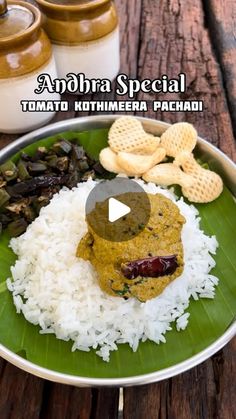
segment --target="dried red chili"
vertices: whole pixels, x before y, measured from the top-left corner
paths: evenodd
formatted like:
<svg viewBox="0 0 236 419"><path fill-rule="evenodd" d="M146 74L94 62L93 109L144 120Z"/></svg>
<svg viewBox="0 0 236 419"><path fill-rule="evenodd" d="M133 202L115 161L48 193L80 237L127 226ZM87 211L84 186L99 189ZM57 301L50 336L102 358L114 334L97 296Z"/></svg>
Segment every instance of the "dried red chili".
<svg viewBox="0 0 236 419"><path fill-rule="evenodd" d="M121 271L124 276L128 279L134 279L139 276L144 277L149 277L156 278L167 275L170 275L174 273L178 266L177 259L177 255L172 255L168 256L159 256L147 258L136 260L129 262L121 264Z"/></svg>

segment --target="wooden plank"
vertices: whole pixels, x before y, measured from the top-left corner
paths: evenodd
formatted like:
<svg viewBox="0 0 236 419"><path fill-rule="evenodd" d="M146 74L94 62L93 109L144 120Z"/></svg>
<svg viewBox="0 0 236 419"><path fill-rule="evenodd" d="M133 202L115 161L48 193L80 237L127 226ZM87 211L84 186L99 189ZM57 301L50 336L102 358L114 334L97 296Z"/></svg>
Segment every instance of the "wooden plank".
<svg viewBox="0 0 236 419"><path fill-rule="evenodd" d="M142 79L149 78L154 79L168 73L169 78L176 78L181 71L187 74L187 92L183 94L169 95L170 99L188 99L193 100L198 99L204 101L205 109L202 113L195 112L191 113L163 113L150 111L149 116L169 122L186 121L193 123L196 127L200 135L219 147L232 158L236 160L236 146L233 135L230 115L222 83L220 69L213 52L208 32L204 26L204 15L201 0L174 0L159 2L155 2L151 0L144 0L142 8L141 41L140 47L138 77ZM165 100L169 97L164 94L152 95L143 93L139 95L139 100Z"/></svg>
<svg viewBox="0 0 236 419"><path fill-rule="evenodd" d="M165 381L164 383L160 384L155 384L137 387L131 387L127 389L124 389L124 410L123 415L124 419L142 419L146 418L157 419L167 418L164 408L164 416L161 415L162 408L161 401L163 399L163 405L166 401L165 395L162 399L162 389L166 386L168 386L169 381Z"/></svg>
<svg viewBox="0 0 236 419"><path fill-rule="evenodd" d="M1 378L3 375L4 370L6 362L6 361L1 358L0 359L0 381L1 379Z"/></svg>
<svg viewBox="0 0 236 419"><path fill-rule="evenodd" d="M16 134L4 134L0 133L0 149L4 147L9 144L15 140L20 136Z"/></svg>
<svg viewBox="0 0 236 419"><path fill-rule="evenodd" d="M236 373L236 337L231 342L231 343L226 346L224 350L216 354L212 358L212 362L213 372L215 387L215 394L214 394L216 402L215 405L215 411L216 413L214 417L218 419L236 419L236 403L235 399L236 383L235 377Z"/></svg>
<svg viewBox="0 0 236 419"><path fill-rule="evenodd" d="M200 418L233 419L233 410L235 406L231 401L233 396L233 392L229 383L225 379L227 375L231 376L230 370L232 366L233 359L226 355L233 353L233 345L235 349L235 342L227 346L224 351L221 351L208 361L189 371L170 380L170 385L168 393L167 410L167 415L171 417L185 418L186 417ZM226 404L226 397L230 396Z"/></svg>
<svg viewBox="0 0 236 419"><path fill-rule="evenodd" d="M139 50L140 34L141 13L142 9L142 0L115 0L119 17L120 29L121 62L121 67L120 72L127 74L134 79L137 75L137 67Z"/></svg>
<svg viewBox="0 0 236 419"><path fill-rule="evenodd" d="M91 419L117 419L118 417L119 394L119 389L111 388L103 388L99 389L92 389L93 399L92 408Z"/></svg>
<svg viewBox="0 0 236 419"><path fill-rule="evenodd" d="M69 386L45 382L44 393L40 416L43 419L72 419L76 418L83 419L116 419L118 415L119 391L118 389L100 388L102 389L85 389Z"/></svg>
<svg viewBox="0 0 236 419"><path fill-rule="evenodd" d="M70 386L52 383L45 381L44 393L44 397L43 397L40 415L41 419L78 419L90 419L91 410L92 396L91 389L83 389Z"/></svg>
<svg viewBox="0 0 236 419"><path fill-rule="evenodd" d="M172 0L164 2L154 2L150 0L144 0L142 6L142 13L141 36L138 72L139 79L149 78L154 79L166 73L171 78L184 71L187 75L187 92L168 99L194 99L204 100L205 108L204 113L193 113L189 114L173 113L149 112L149 116L169 122L186 121L193 123L197 128L200 135L219 147L232 158L236 159L236 151L230 115L222 83L220 68L215 58L208 31L204 28L204 15L201 0ZM167 417L180 419L185 417L202 418L233 418L232 410L234 393L231 385L224 386L228 376L235 382L231 374L235 369L232 364L232 356L235 346L235 340L221 352L210 360L184 374L158 384L133 388L124 389L124 418L135 419L149 417L158 419ZM139 100L166 100L166 95L151 95L139 94ZM230 362L228 353L232 354ZM224 369L220 367L224 362Z"/></svg>
<svg viewBox="0 0 236 419"><path fill-rule="evenodd" d="M0 359L0 419L20 419L26 417L29 419L38 419L40 414L44 381L30 374L28 374L8 363Z"/></svg>
<svg viewBox="0 0 236 419"><path fill-rule="evenodd" d="M128 388L124 390L124 419L142 419L146 417L154 419L183 419L187 418L202 419L234 419L236 415L235 390L236 338L224 350L219 352L206 362L185 373L159 383L146 386Z"/></svg>
<svg viewBox="0 0 236 419"><path fill-rule="evenodd" d="M235 34L236 30L236 4L235 0L203 0L206 18L205 21L210 33L211 39L219 61L221 65L224 84L226 89L229 106L236 135L236 38Z"/></svg>

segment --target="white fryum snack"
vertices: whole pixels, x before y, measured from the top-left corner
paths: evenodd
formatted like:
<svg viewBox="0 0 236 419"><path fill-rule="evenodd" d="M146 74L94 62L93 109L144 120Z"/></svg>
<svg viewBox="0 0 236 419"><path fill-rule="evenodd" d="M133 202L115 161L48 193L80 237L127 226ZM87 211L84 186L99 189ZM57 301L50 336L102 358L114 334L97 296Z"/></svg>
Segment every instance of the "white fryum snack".
<svg viewBox="0 0 236 419"><path fill-rule="evenodd" d="M110 128L108 136L109 140L108 142L111 148L115 152L123 152L139 154L152 154L156 149L160 142L159 138L145 132L140 121L133 117L124 116L116 120Z"/></svg>
<svg viewBox="0 0 236 419"><path fill-rule="evenodd" d="M191 124L183 122L184 123L178 123L174 124L163 133L161 137L161 143L160 145L166 149L166 153L168 156L175 157L182 151L187 151L192 152L196 145L197 141L197 132Z"/></svg>
<svg viewBox="0 0 236 419"><path fill-rule="evenodd" d="M127 172L121 167L120 166L117 161L117 154L113 152L111 148L110 147L106 147L108 148L105 148L101 151L99 156L99 160L101 164L107 171L118 174L125 174L129 176L135 176L135 173L131 172Z"/></svg>
<svg viewBox="0 0 236 419"><path fill-rule="evenodd" d="M155 166L148 171L143 175L143 179L148 182L152 182L159 185L165 186L169 186L175 184L179 185L186 188L191 186L193 182L192 176L185 174L180 168L176 166L172 163L164 163Z"/></svg>
<svg viewBox="0 0 236 419"><path fill-rule="evenodd" d="M174 165L181 166L185 173L191 176L194 180L193 186L187 187L182 188L183 195L189 199L189 201L199 203L207 203L212 201L219 197L223 190L223 182L220 176L213 171L207 170L201 167L194 158L193 154L188 152L182 152L175 158Z"/></svg>
<svg viewBox="0 0 236 419"><path fill-rule="evenodd" d="M122 170L120 166L118 165L117 160L117 154L112 151L110 147L106 147L108 148L105 148L101 151L99 156L99 160L101 164L107 171L112 172L117 174L122 173Z"/></svg>
<svg viewBox="0 0 236 419"><path fill-rule="evenodd" d="M123 169L124 173L133 173L136 175L141 175L146 172L155 165L161 162L166 157L166 153L164 148L158 147L155 152L151 155L139 155L130 153L122 152L117 153L117 162L119 166Z"/></svg>

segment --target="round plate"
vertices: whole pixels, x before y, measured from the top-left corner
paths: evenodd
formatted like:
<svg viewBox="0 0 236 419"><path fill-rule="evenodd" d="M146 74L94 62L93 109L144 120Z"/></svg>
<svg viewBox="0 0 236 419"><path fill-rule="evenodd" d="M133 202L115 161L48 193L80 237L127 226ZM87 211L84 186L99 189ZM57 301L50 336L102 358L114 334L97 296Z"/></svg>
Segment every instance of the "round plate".
<svg viewBox="0 0 236 419"><path fill-rule="evenodd" d="M61 383L69 384L82 387L89 386L122 386L141 385L158 381L172 377L189 369L204 361L218 351L230 341L236 333L236 322L235 319L223 334L209 346L195 355L183 361L164 369L149 373L116 378L104 378L86 377L67 374L41 367L16 354L0 343L0 356L1 356L16 366L39 377ZM0 164L28 145L40 139L65 131L79 131L90 130L100 128L108 128L118 116L110 116L99 116L80 118L59 122L34 131L22 137L0 151ZM196 152L196 156L200 155L202 159L210 164L211 169L216 170L222 177L226 186L230 189L233 195L236 196L236 165L225 155L219 150L204 140L199 137ZM144 126L145 130L156 135L160 135L170 126L165 123L145 118L139 118Z"/></svg>

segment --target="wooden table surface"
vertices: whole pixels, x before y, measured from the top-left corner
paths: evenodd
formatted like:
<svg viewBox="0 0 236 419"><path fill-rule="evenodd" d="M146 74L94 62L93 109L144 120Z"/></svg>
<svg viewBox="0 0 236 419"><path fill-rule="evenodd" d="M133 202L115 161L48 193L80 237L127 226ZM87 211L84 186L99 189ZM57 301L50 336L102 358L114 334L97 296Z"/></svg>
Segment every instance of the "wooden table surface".
<svg viewBox="0 0 236 419"><path fill-rule="evenodd" d="M234 138L236 130L236 0L116 0L120 18L122 71L132 77L141 79L148 78L155 79L166 73L171 78L182 72L186 72L188 89L186 94L176 95L176 99L200 99L204 101L205 109L203 113L155 113L150 111L147 116L169 122L188 121L195 125L200 135L217 146L231 158L236 160L236 146ZM235 391L236 387L236 340L234 339L224 349L202 364L191 370L174 378L152 385L124 389L124 408L120 416L128 419L151 418L232 419L236 417ZM26 419L46 418L50 419L91 418L116 418L118 414L119 389L83 389L52 383L35 377L20 370L0 358L0 419ZM4 146L18 135L1 135L0 136L0 147ZM74 112L63 114L59 113L55 116L54 121L74 117ZM137 94L136 99L157 99L154 95ZM114 95L94 95L92 99L114 99ZM68 100L73 101L75 97L65 96ZM165 99L165 95L158 95L158 99Z"/></svg>

